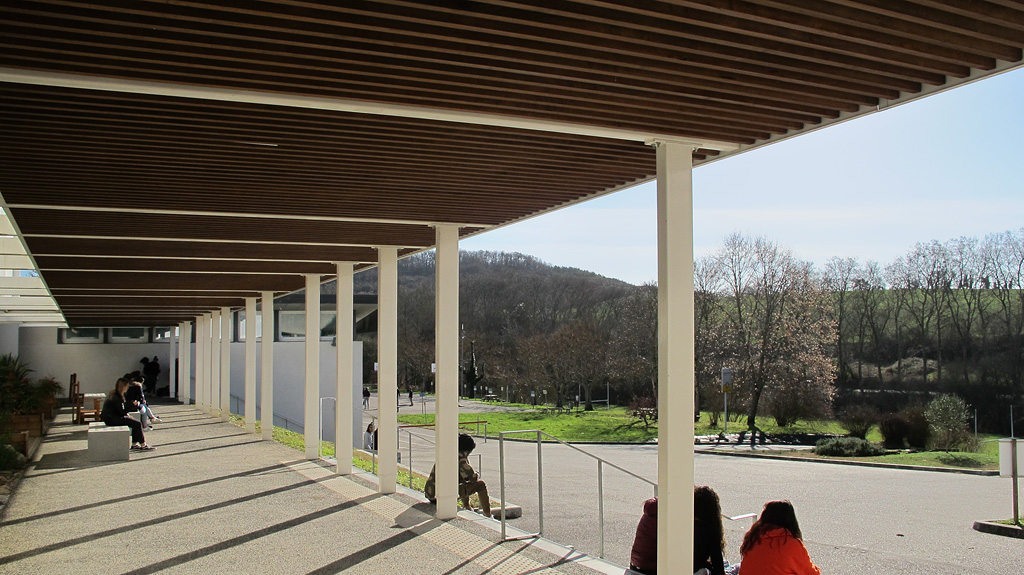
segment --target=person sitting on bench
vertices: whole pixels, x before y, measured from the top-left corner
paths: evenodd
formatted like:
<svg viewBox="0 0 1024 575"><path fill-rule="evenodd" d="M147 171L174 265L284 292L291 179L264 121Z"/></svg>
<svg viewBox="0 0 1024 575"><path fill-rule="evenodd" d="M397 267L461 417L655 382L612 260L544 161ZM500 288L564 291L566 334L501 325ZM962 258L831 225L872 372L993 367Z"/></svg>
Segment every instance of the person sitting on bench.
<svg viewBox="0 0 1024 575"><path fill-rule="evenodd" d="M126 408L130 411L138 411L140 415L139 418L144 430L153 430L151 422L162 422L162 420L153 413L146 400L144 391L142 378L134 378L124 377L129 381L129 385L125 393Z"/></svg>
<svg viewBox="0 0 1024 575"><path fill-rule="evenodd" d="M141 422L128 417L124 395L130 383L125 378L118 378L114 389L109 392L102 408L101 419L107 426L126 426L131 429L132 439L131 449L136 450L148 451L156 449L146 444Z"/></svg>
<svg viewBox="0 0 1024 575"><path fill-rule="evenodd" d="M458 444L458 461L459 479L458 492L464 508L474 510L470 503L470 496L475 493L479 497L481 508L480 512L487 517L491 516L490 501L485 482L481 480L468 461L468 457L475 448L476 444L471 435L459 433ZM432 504L436 504L435 471L436 465L432 469L425 486L424 493L427 498Z"/></svg>

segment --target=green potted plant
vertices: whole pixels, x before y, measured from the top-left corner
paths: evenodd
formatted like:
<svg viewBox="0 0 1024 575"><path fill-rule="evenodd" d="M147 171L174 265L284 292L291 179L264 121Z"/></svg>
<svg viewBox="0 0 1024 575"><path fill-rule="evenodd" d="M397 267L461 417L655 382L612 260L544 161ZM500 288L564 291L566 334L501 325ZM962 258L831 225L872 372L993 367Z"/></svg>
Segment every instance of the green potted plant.
<svg viewBox="0 0 1024 575"><path fill-rule="evenodd" d="M0 356L0 413L6 414L4 418L9 420L5 427L9 431L15 434L25 431L34 436L42 435L44 431L41 410L43 402L38 386L32 384L28 376L33 371L17 356L11 353Z"/></svg>
<svg viewBox="0 0 1024 575"><path fill-rule="evenodd" d="M35 394L38 397L44 412L48 419L54 419L58 405L57 395L62 395L64 390L63 386L53 375L37 379L34 384Z"/></svg>

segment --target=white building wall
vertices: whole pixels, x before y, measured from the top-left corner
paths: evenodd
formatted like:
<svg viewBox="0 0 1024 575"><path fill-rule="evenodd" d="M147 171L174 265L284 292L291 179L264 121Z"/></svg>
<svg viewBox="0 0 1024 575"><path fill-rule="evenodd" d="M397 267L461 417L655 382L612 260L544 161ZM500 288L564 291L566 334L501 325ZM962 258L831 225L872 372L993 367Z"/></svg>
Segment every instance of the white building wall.
<svg viewBox="0 0 1024 575"><path fill-rule="evenodd" d="M169 347L167 342L149 343L122 343L102 344L96 343L58 344L58 329L53 327L22 327L19 333L17 354L34 370L33 377L53 376L66 387L71 373L78 373L82 393L104 393L113 388L116 379L127 373L142 369L141 357L158 357L161 365L161 372L156 385L158 390L168 384Z"/></svg>
<svg viewBox="0 0 1024 575"><path fill-rule="evenodd" d="M12 354L19 355L19 324L11 324L0 324L0 355Z"/></svg>
<svg viewBox="0 0 1024 575"><path fill-rule="evenodd" d="M157 383L157 389L168 384L169 346L167 342L149 343L58 344L58 328L23 328L10 330L6 324L0 324L0 355L7 348L29 364L35 377L53 375L66 386L71 373L77 373L82 386L81 393L109 392L116 380L125 373L142 369L140 358L158 356L162 370ZM302 340L274 343L274 401L275 425L302 432L305 351ZM233 414L244 415L245 342L232 342L230 346L231 364L230 409ZM334 397L336 372L335 350L330 341L322 341L320 358L320 397ZM362 394L362 342L356 341L353 346L354 393ZM323 418L324 440L333 441L335 416L333 402L325 401ZM353 424L360 445L362 437L362 413L357 410ZM195 397L195 372L189 374L191 397ZM259 347L257 348L257 379L260 375ZM353 404L359 408L362 400L360 394ZM195 356L194 343L190 352ZM260 391L257 385L257 403Z"/></svg>

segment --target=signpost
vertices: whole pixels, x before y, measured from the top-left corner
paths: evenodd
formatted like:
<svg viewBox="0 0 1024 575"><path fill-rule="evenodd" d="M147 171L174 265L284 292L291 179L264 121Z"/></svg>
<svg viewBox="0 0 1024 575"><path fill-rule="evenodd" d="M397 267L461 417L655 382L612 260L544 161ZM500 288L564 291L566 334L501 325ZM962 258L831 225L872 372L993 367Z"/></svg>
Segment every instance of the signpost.
<svg viewBox="0 0 1024 575"><path fill-rule="evenodd" d="M727 433L728 425L728 407L727 398L728 394L732 389L732 385L733 371L729 368L722 368L721 375L722 388L724 405L724 428L723 433Z"/></svg>

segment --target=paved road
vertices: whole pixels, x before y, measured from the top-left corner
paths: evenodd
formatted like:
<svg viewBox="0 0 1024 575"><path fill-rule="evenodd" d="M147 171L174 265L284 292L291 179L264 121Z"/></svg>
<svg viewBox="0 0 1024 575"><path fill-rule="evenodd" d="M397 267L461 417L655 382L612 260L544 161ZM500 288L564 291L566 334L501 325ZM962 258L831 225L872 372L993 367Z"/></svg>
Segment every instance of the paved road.
<svg viewBox="0 0 1024 575"><path fill-rule="evenodd" d="M753 459L697 454L695 466L696 482L713 485L720 494L726 516L759 511L765 500L788 498L794 502L811 556L826 574L851 574L912 572L930 574L984 573L1014 575L1024 573L1024 541L977 533L971 528L974 521L1004 518L1010 515L1010 479L1001 478ZM544 445L544 535L593 555L599 554L596 462L563 446ZM642 501L653 494L651 486L613 470L605 469L605 558L625 566ZM538 530L537 444L510 442L506 444L506 499L524 507L524 517L512 523L523 530ZM580 447L652 481L657 481L657 446L611 446L589 445ZM498 497L498 442L479 442L480 466L494 498ZM415 469L428 473L433 460L433 433L421 429L413 430L412 457ZM742 520L727 523L727 557L738 560L738 546L751 520ZM410 435L401 433L402 460L407 461Z"/></svg>

